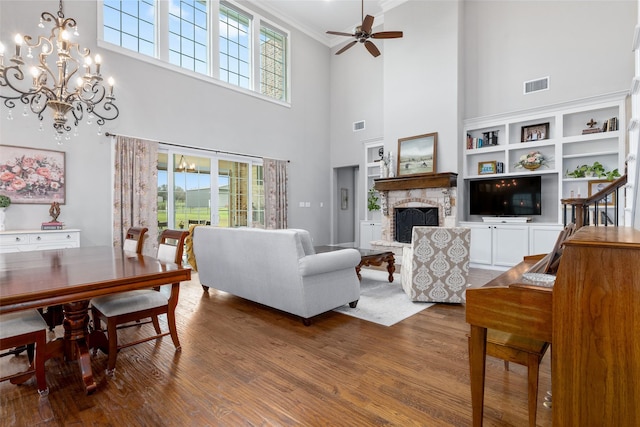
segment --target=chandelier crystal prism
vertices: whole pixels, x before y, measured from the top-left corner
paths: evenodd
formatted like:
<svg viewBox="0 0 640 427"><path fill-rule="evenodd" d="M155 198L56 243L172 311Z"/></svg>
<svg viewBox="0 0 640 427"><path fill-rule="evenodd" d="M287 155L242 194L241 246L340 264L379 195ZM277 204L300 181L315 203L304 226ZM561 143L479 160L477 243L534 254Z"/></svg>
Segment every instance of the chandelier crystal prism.
<svg viewBox="0 0 640 427"><path fill-rule="evenodd" d="M15 54L5 62L5 46L0 42L0 98L9 110L8 118L13 119L11 112L17 105L24 104L24 114L28 115L28 108L42 121L44 117L43 112L49 108L53 116L53 126L58 140L71 130L70 119L77 130L78 123L87 115L88 123L95 117L101 134L101 127L106 121L116 119L120 112L113 102L115 98L113 94L114 82L112 78L107 79L108 90L105 86L101 72L102 60L101 55L90 56L90 50L72 41L72 36L78 36L76 20L72 18L65 18L62 1L60 0L57 15L47 12L41 13L39 28L45 28L45 23L52 25L49 36L38 36L36 40L30 36L17 34L15 38Z"/></svg>

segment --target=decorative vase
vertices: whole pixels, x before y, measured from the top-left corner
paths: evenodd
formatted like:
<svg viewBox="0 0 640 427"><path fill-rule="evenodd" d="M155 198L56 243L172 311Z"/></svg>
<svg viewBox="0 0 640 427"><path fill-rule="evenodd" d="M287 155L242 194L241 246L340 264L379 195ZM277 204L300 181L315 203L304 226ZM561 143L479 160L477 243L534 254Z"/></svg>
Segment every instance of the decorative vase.
<svg viewBox="0 0 640 427"><path fill-rule="evenodd" d="M539 168L540 166L540 164L524 164L523 167L529 170L534 170Z"/></svg>
<svg viewBox="0 0 640 427"><path fill-rule="evenodd" d="M4 207L0 207L0 231L5 231L5 220L6 214L5 212L6 208Z"/></svg>

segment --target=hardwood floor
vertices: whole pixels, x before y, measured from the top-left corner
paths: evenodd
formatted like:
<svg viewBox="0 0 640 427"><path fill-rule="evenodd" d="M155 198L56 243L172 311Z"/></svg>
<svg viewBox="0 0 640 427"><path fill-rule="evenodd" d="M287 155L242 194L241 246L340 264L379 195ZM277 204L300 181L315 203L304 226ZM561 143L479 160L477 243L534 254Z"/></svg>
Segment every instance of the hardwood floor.
<svg viewBox="0 0 640 427"><path fill-rule="evenodd" d="M205 294L196 279L182 284L177 319L182 351L176 352L169 338L124 349L119 353L114 377L105 376L107 356L99 352L92 362L99 389L91 396L84 395L78 365L54 360L47 361L47 377L50 393L47 398L38 398L34 378L22 386L0 383L0 425L5 426L356 426L383 425L410 426L471 426L469 371L464 306L437 304L391 327L386 327L333 312L315 317L310 327L305 327L298 318L212 289ZM488 358L485 400L485 426L526 426L528 421L526 368L513 364L507 372L500 360ZM537 420L539 426L551 426L551 411L542 405L545 392L550 389L550 357L548 352L541 366L539 400ZM494 273L475 269L470 281L478 287L492 278ZM2 372L19 364L25 356L0 358ZM130 338L151 325L121 330L121 334Z"/></svg>

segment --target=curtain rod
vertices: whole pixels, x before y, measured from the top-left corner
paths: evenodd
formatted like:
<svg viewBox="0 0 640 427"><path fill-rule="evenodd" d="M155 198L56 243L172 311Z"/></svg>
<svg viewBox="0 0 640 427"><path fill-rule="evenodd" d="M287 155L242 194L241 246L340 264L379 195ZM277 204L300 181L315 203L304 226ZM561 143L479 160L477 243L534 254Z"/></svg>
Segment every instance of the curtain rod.
<svg viewBox="0 0 640 427"><path fill-rule="evenodd" d="M221 154L237 155L239 156L250 157L260 159L264 159L265 157L240 153L221 150L207 148L187 145L183 145L164 141L155 140L155 142L165 145L182 148L186 148L199 150ZM147 140L146 138L142 138L134 136L126 135L116 134L109 132L105 132L105 136L110 137L115 137L119 136L140 139ZM285 160L288 164L291 160ZM282 160L284 159L272 159L275 160ZM272 158L266 157L270 159Z"/></svg>

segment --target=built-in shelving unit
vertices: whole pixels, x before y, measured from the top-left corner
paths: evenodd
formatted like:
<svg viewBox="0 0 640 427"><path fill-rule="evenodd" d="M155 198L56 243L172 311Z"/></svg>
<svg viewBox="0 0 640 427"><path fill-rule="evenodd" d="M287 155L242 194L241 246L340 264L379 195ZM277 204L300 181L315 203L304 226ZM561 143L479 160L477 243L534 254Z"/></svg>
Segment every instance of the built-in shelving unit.
<svg viewBox="0 0 640 427"><path fill-rule="evenodd" d="M466 120L464 126L463 178L465 182L465 195L470 180L488 178L520 176L535 174L542 177L543 215L533 218L532 222L561 224L563 220L560 199L572 197L588 197L590 181L601 179L596 177L574 178L566 175L580 165L591 165L596 161L602 164L607 171L618 169L620 174L624 173L626 151L625 146L625 130L626 122L625 99L628 92L619 92L525 111ZM532 151L539 151L546 159L546 164L535 170L528 170L517 166L520 157ZM522 142L526 130L531 127L547 131L539 140ZM478 164L495 162L503 173L479 173ZM463 199L461 219L480 222L481 218L469 215L467 202ZM495 144L487 144L486 135L498 136L488 142ZM620 220L623 221L623 213L620 209Z"/></svg>
<svg viewBox="0 0 640 427"><path fill-rule="evenodd" d="M360 222L360 248L370 248L370 242L374 240L379 240L381 232L381 214L380 210L376 211L369 211L367 207L367 201L370 189L374 188L374 180L381 177L380 168L381 151L385 148L382 139L373 141L365 142L364 147L365 156L364 161L364 168L366 175L363 191L365 211L365 219Z"/></svg>

